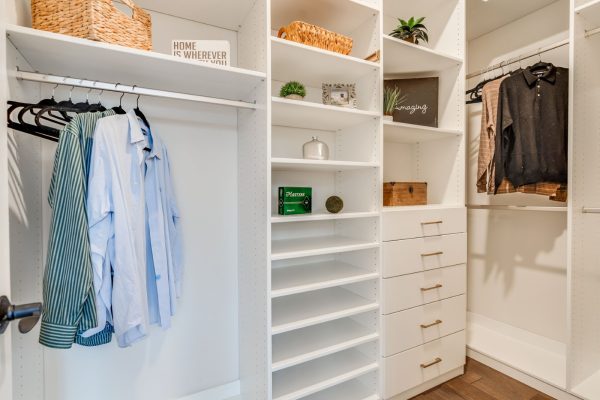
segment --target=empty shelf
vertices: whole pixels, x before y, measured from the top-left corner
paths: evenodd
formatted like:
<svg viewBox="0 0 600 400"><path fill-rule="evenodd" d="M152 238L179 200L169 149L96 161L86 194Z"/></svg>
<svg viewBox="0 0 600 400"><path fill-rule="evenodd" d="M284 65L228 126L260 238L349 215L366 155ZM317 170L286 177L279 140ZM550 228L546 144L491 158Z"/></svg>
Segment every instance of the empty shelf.
<svg viewBox="0 0 600 400"><path fill-rule="evenodd" d="M378 362L355 350L351 349L323 358L273 373L273 400L296 400L348 381L378 369Z"/></svg>
<svg viewBox="0 0 600 400"><path fill-rule="evenodd" d="M575 8L575 14L581 16L585 19L586 25L586 29L592 29L600 27L600 0L591 0L580 6Z"/></svg>
<svg viewBox="0 0 600 400"><path fill-rule="evenodd" d="M272 74L274 80L285 82L292 80L303 82L306 86L320 88L324 82L354 82L367 75L379 70L379 64L357 58L278 38L272 37Z"/></svg>
<svg viewBox="0 0 600 400"><path fill-rule="evenodd" d="M272 272L272 298L295 294L364 281L378 278L379 274L376 272L370 271L345 263L337 261L326 261L317 263L305 264L286 267L274 268Z"/></svg>
<svg viewBox="0 0 600 400"><path fill-rule="evenodd" d="M6 31L10 41L31 65L33 69L42 73L101 81L114 82L161 90L233 100L245 100L266 77L264 73L231 67L221 67L169 55L103 43L17 26L9 26ZM66 62L64 54L77 54ZM80 75L85 71L85 77Z"/></svg>
<svg viewBox="0 0 600 400"><path fill-rule="evenodd" d="M408 42L385 35L383 40L384 44L384 74L394 74L421 73L441 71L461 64L463 62L461 58L439 52L420 45L416 45Z"/></svg>
<svg viewBox="0 0 600 400"><path fill-rule="evenodd" d="M380 400L376 387L368 387L359 383L356 379L342 384L341 384L307 397L303 398L303 400Z"/></svg>
<svg viewBox="0 0 600 400"><path fill-rule="evenodd" d="M298 128L331 131L338 131L347 127L351 127L372 121L380 117L380 112L366 111L359 109L327 105L300 100L292 100L276 97L272 97L272 124L276 126L282 126Z"/></svg>
<svg viewBox="0 0 600 400"><path fill-rule="evenodd" d="M373 329L369 329L350 319L346 318L278 335L273 337L273 361L272 370L277 371L354 347L377 340L379 336Z"/></svg>
<svg viewBox="0 0 600 400"><path fill-rule="evenodd" d="M326 160L293 159L291 158L272 158L271 162L273 171L328 171L335 172L353 170L371 168L375 168L379 166L379 164L375 162L360 162L348 161Z"/></svg>
<svg viewBox="0 0 600 400"><path fill-rule="evenodd" d="M275 224L283 223L300 222L320 221L331 220L351 219L370 218L378 217L380 213L376 211L360 212L345 212L341 212L336 214L321 212L323 213L315 213L300 215L273 215L271 218L271 222Z"/></svg>
<svg viewBox="0 0 600 400"><path fill-rule="evenodd" d="M276 298L272 300L272 334L274 335L343 318L377 309L380 305L375 301L366 299L342 288L336 287L312 292Z"/></svg>
<svg viewBox="0 0 600 400"><path fill-rule="evenodd" d="M272 251L271 260L277 260L288 259L312 256L317 255L332 254L379 247L379 243L375 241L362 240L340 236L322 236L318 237L313 237L279 240L272 240Z"/></svg>
<svg viewBox="0 0 600 400"><path fill-rule="evenodd" d="M436 140L446 139L461 136L462 132L458 130L429 127L390 121L384 121L384 137L386 142L406 143L408 144Z"/></svg>

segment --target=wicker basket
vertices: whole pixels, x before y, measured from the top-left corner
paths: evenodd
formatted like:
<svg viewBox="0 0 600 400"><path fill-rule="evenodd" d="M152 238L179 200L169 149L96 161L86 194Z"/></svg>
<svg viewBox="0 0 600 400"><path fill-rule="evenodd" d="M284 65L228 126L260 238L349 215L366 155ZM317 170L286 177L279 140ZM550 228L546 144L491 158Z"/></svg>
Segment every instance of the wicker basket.
<svg viewBox="0 0 600 400"><path fill-rule="evenodd" d="M129 0L120 0L134 12L131 17L122 12L115 7L112 0L31 0L32 16L32 28L103 42L146 50L152 50L151 19L149 14Z"/></svg>
<svg viewBox="0 0 600 400"><path fill-rule="evenodd" d="M315 25L300 21L294 21L287 26L279 29L278 37L311 46L347 55L352 51L353 43L353 39L349 37L336 33Z"/></svg>

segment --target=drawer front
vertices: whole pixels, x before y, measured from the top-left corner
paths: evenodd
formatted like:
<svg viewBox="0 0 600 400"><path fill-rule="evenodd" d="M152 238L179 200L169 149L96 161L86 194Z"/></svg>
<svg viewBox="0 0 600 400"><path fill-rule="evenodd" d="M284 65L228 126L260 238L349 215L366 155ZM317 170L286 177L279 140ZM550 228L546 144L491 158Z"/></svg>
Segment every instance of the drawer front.
<svg viewBox="0 0 600 400"><path fill-rule="evenodd" d="M454 265L463 264L467 262L467 241L465 233L456 234L385 242L383 244L383 276L386 278Z"/></svg>
<svg viewBox="0 0 600 400"><path fill-rule="evenodd" d="M383 290L382 313L388 314L404 310L466 293L466 265L460 265L433 270L392 278L383 279Z"/></svg>
<svg viewBox="0 0 600 400"><path fill-rule="evenodd" d="M384 398L388 399L464 365L466 358L466 343L465 330L406 351L402 353L382 359L385 371L385 393Z"/></svg>
<svg viewBox="0 0 600 400"><path fill-rule="evenodd" d="M466 208L456 208L433 210L422 210L418 211L402 210L386 212L383 215L383 241L406 239L421 237L435 236L466 232Z"/></svg>
<svg viewBox="0 0 600 400"><path fill-rule="evenodd" d="M383 355L387 357L463 330L466 328L466 296L462 295L385 316L383 320Z"/></svg>

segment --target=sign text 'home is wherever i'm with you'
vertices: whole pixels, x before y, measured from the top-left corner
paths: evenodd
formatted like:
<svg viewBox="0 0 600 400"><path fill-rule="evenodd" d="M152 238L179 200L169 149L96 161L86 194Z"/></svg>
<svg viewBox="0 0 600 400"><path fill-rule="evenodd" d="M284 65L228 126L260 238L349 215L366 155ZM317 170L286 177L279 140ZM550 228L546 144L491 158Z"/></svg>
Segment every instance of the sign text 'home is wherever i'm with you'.
<svg viewBox="0 0 600 400"><path fill-rule="evenodd" d="M225 40L172 40L172 55L187 59L200 61L223 66L230 66L230 43Z"/></svg>

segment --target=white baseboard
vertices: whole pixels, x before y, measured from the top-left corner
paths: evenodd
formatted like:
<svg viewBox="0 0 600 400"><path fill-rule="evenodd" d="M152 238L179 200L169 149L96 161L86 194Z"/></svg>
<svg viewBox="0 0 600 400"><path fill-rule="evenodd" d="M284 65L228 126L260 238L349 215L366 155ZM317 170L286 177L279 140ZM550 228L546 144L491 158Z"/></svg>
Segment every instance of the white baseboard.
<svg viewBox="0 0 600 400"><path fill-rule="evenodd" d="M178 400L227 400L240 395L241 388L240 381L236 381L227 384L205 390L201 392L190 395L177 399Z"/></svg>
<svg viewBox="0 0 600 400"><path fill-rule="evenodd" d="M448 372L432 380L426 382L421 385L393 397L387 400L405 400L410 399L426 391L442 384L464 373L464 367L461 367L454 370Z"/></svg>

